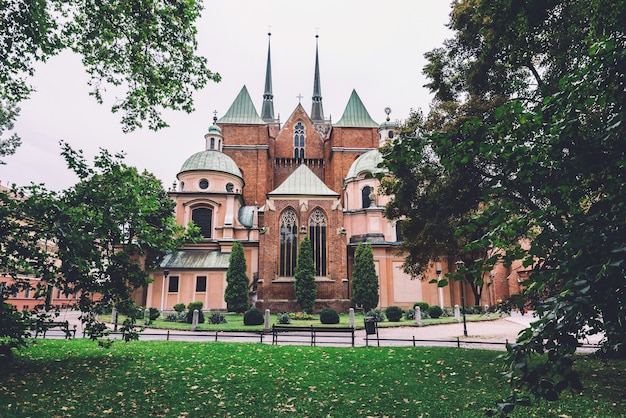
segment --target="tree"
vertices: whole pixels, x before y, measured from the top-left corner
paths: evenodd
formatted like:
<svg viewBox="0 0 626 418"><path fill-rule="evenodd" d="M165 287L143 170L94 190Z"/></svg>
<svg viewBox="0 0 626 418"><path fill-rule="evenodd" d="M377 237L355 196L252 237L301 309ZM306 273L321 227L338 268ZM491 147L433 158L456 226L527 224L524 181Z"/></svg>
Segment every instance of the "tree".
<svg viewBox="0 0 626 418"><path fill-rule="evenodd" d="M244 313L249 307L248 303L249 283L249 279L247 275L247 266L243 246L240 241L234 241L231 254L229 258L229 265L226 278L227 286L225 292L225 301L227 305L227 310L230 312Z"/></svg>
<svg viewBox="0 0 626 418"><path fill-rule="evenodd" d="M488 258L487 266L520 258L533 271L526 285L525 298L543 300L536 308L541 318L519 336L519 340L508 349L513 385L523 385L539 398L554 399L567 387L579 388L580 383L572 368L573 354L581 337L603 332L603 351L622 357L626 355L626 293L623 282L626 272L625 194L626 134L624 81L626 69L625 34L626 9L624 1L593 0L512 2L497 0L454 1L450 24L455 37L445 42L445 47L429 52L425 72L430 80L428 86L435 95L431 112L418 135L411 135L410 125L395 146L389 170L400 184L396 189L421 193L420 185L429 187L428 179L410 177L417 173L410 160L420 161L426 156L445 172L444 178L466 179L472 187L458 187L456 200L470 203L465 211L450 205L441 206L441 218L461 218L454 231L458 237L486 227L487 232L464 243L462 255L477 249L499 248L499 255ZM421 208L407 205L395 214L411 218ZM520 238L532 243L527 251L519 247ZM536 354L548 354L537 362L528 361ZM404 162L412 170L398 171ZM405 237L416 231L408 229Z"/></svg>
<svg viewBox="0 0 626 418"><path fill-rule="evenodd" d="M171 1L161 0L111 1L104 3L94 0L15 0L2 3L0 14L0 86L0 135L4 129L11 130L19 111L16 106L21 101L27 99L34 89L28 82L35 70L35 63L43 62L65 50L79 54L90 78L91 94L100 104L104 101L104 93L110 86L125 90L125 95L111 107L113 112L122 112L121 122L124 131L131 131L147 123L148 128L156 130L168 126L160 114L164 109L193 111L192 91L202 88L209 80L220 81L220 75L207 70L205 57L197 56L196 23L202 9L201 1ZM13 135L10 139L0 138L0 156L9 155L11 148L2 148L7 140L12 147L20 139Z"/></svg>
<svg viewBox="0 0 626 418"><path fill-rule="evenodd" d="M134 290L148 285L149 272L157 267L162 256L197 238L199 229L192 225L185 227L176 225L173 214L174 204L162 187L162 183L149 173L139 173L136 168L124 165L122 155L113 156L103 150L94 160L94 167L88 166L81 153L62 143L62 153L69 167L80 179L76 185L62 192L49 192L40 184L14 190L10 204L4 198L2 208L7 211L9 231L19 230L16 236L1 235L0 257L17 286L30 286L24 274L39 278L33 297L43 298L56 287L66 295L76 294L79 309L88 328L96 331L102 329L92 314L108 310L111 305L127 310ZM43 306L45 312L53 307Z"/></svg>
<svg viewBox="0 0 626 418"><path fill-rule="evenodd" d="M295 292L296 300L303 312L311 313L314 307L317 290L317 286L315 280L315 268L312 251L311 243L307 235L300 243L296 265L294 272L295 280Z"/></svg>
<svg viewBox="0 0 626 418"><path fill-rule="evenodd" d="M352 299L356 304L362 304L364 312L368 312L376 307L379 301L379 283L375 268L372 250L371 243L367 242L358 245L355 251L352 280L353 292Z"/></svg>

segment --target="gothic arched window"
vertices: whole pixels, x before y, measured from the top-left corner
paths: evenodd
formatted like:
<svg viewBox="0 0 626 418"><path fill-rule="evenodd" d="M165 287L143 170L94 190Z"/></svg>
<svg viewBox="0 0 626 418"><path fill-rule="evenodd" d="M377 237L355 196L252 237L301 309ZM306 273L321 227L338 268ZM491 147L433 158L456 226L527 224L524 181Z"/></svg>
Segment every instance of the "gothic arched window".
<svg viewBox="0 0 626 418"><path fill-rule="evenodd" d="M362 208L369 208L372 202L371 201L370 195L373 189L369 186L365 186L362 190Z"/></svg>
<svg viewBox="0 0 626 418"><path fill-rule="evenodd" d="M311 242L314 262L317 276L326 276L327 270L327 220L325 214L320 209L316 209L311 215L309 219L309 235Z"/></svg>
<svg viewBox="0 0 626 418"><path fill-rule="evenodd" d="M305 131L304 126L301 122L297 122L294 128L294 158L299 159L304 159L305 139Z"/></svg>
<svg viewBox="0 0 626 418"><path fill-rule="evenodd" d="M295 212L290 209L286 209L281 215L279 228L280 234L279 275L284 277L293 276L296 263L298 238L298 221Z"/></svg>
<svg viewBox="0 0 626 418"><path fill-rule="evenodd" d="M205 239L211 238L212 234L212 210L204 207L193 209L192 214L192 220L200 229L202 237Z"/></svg>

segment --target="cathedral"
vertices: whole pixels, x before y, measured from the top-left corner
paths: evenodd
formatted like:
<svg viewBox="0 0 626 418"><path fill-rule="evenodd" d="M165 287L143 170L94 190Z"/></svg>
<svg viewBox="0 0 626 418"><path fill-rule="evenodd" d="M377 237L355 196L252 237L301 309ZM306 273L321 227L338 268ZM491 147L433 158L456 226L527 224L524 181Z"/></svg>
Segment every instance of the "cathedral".
<svg viewBox="0 0 626 418"><path fill-rule="evenodd" d="M418 301L445 306L459 305L458 290L452 286L442 289L429 280L447 274L449 264L435 261L425 280L410 277L401 269L404 259L398 249L402 238L396 224L383 216L383 209L389 198L378 193L381 156L378 147L393 139L395 124L389 120L389 108L384 123L375 122L354 89L340 119L335 123L324 116L318 48L316 43L312 101L309 114L300 102L283 123L275 117L272 85L270 44L268 50L264 92L259 114L245 85L220 119L215 116L204 137L203 148L183 162L169 195L176 203L176 221L183 226L192 221L201 229L202 240L165 257L138 301L142 305L170 311L176 303L203 302L204 309L225 310L224 294L230 253L234 241L240 241L244 247L250 284L250 304L274 312L292 312L300 310L295 298L294 271L300 241L306 234L311 240L316 271L317 294L314 312L329 306L342 313L353 307L351 282L354 251L360 242L371 242L380 287L379 304L380 309L394 305L408 308Z"/></svg>

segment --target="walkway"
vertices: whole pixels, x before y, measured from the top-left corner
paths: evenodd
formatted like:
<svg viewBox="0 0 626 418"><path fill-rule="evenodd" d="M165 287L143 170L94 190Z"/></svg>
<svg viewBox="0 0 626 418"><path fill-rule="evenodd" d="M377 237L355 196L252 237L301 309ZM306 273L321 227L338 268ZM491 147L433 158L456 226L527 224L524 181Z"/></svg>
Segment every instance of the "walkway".
<svg viewBox="0 0 626 418"><path fill-rule="evenodd" d="M377 330L380 341L376 341L376 335L366 336L365 330L355 330L355 347L369 346L408 346L412 345L423 346L455 346L504 350L506 342L514 342L519 332L527 327L536 319L531 312L522 315L518 312L512 312L510 316L489 321L467 322L467 338L463 332L463 323L444 324L419 327L382 327ZM165 330L149 328L139 335L141 340L203 341L244 342L253 342L272 343L271 334L260 335L254 332L226 332ZM74 311L65 311L55 320L68 321L71 327L76 324L77 330L77 337L82 336L83 331L82 324L78 318L81 313ZM350 346L351 342L349 336L342 336L333 338L318 338L317 346ZM310 344L310 338L306 336L299 337L292 336L279 338L285 341L278 341L282 344L297 344L306 345ZM47 335L52 338L58 338L62 336L60 331L50 330ZM600 336L592 336L584 344L598 344Z"/></svg>

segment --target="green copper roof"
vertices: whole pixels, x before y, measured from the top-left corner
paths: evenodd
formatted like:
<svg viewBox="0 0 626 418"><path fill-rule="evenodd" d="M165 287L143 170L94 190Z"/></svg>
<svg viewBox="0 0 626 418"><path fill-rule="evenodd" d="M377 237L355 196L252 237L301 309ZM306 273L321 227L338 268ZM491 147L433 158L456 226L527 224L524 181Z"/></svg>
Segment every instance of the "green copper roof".
<svg viewBox="0 0 626 418"><path fill-rule="evenodd" d="M220 123L227 124L266 124L259 116L256 110L245 85L244 86L227 112L219 121Z"/></svg>
<svg viewBox="0 0 626 418"><path fill-rule="evenodd" d="M175 253L172 253L165 255L160 264L160 268L175 269L227 269L229 265L229 260L230 254L221 252L214 250L182 250Z"/></svg>
<svg viewBox="0 0 626 418"><path fill-rule="evenodd" d="M379 125L372 119L355 90L353 90L347 105L341 118L334 126L339 127L357 127L366 128L373 127L378 128Z"/></svg>
<svg viewBox="0 0 626 418"><path fill-rule="evenodd" d="M280 186L268 194L268 196L285 195L290 195L327 196L338 197L339 195L326 186L327 185L313 173L305 164L301 164Z"/></svg>
<svg viewBox="0 0 626 418"><path fill-rule="evenodd" d="M242 173L232 158L222 152L214 150L206 150L194 154L185 161L178 174L188 171L203 170L207 170L227 173L232 174L240 178L243 178Z"/></svg>
<svg viewBox="0 0 626 418"><path fill-rule="evenodd" d="M356 178L360 173L367 172L375 174L387 171L377 165L382 162L382 157L381 153L377 150L370 150L356 159L351 166L345 179L348 180Z"/></svg>

